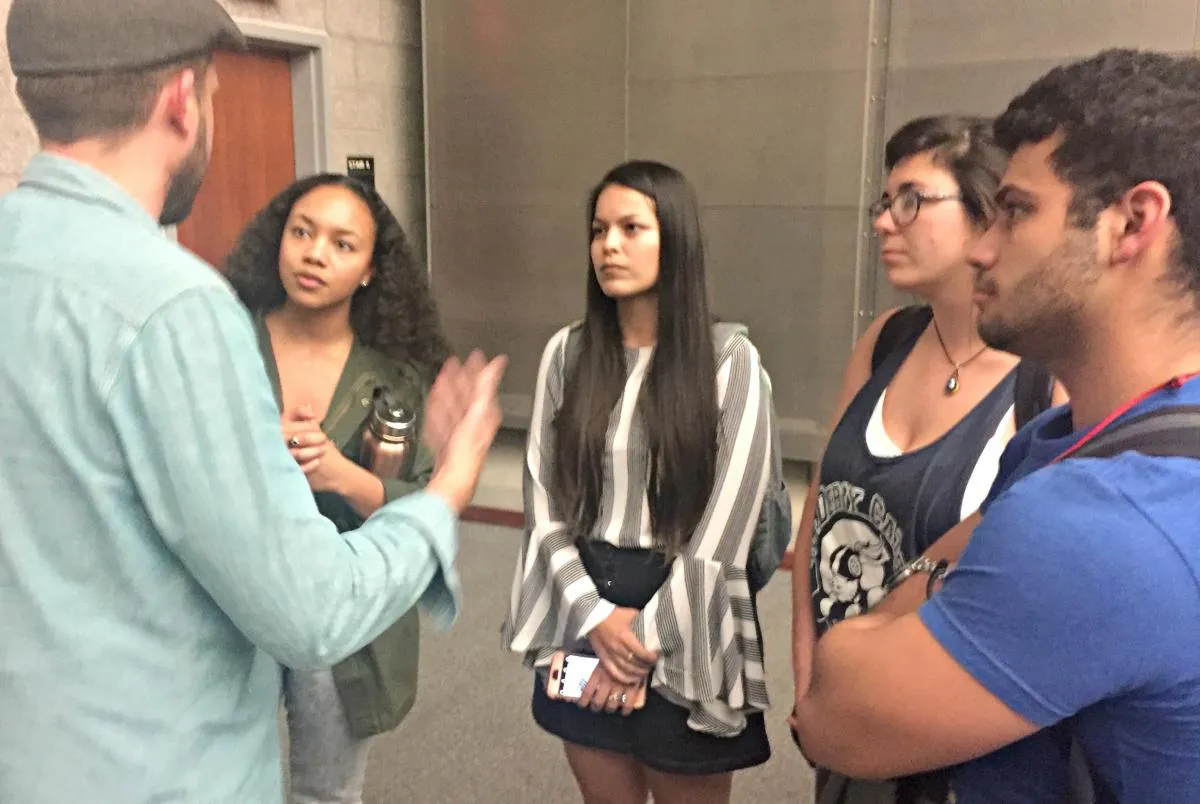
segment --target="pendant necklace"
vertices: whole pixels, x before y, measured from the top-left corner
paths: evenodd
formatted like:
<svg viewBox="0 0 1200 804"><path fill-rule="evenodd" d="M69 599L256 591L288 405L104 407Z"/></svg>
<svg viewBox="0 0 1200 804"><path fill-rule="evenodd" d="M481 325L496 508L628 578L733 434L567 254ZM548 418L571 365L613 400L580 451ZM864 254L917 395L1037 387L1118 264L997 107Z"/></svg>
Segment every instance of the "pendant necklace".
<svg viewBox="0 0 1200 804"><path fill-rule="evenodd" d="M960 370L973 361L989 348L985 343L982 348L960 363L955 363L948 350L941 334L935 317L933 323L936 337L947 360L953 367L953 371L944 386L944 393L948 396L955 394L961 388Z"/></svg>

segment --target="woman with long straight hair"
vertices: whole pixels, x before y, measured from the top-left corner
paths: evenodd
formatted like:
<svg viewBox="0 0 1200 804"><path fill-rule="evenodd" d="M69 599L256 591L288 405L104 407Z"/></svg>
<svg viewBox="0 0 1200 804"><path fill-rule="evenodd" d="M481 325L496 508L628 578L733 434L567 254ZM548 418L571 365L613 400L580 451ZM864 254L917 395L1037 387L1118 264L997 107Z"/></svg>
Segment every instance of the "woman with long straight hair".
<svg viewBox="0 0 1200 804"><path fill-rule="evenodd" d="M536 669L532 708L536 723L564 741L567 758L587 804L643 804L650 792L658 804L728 802L733 771L763 763L770 754L762 713L767 706L760 632L745 568L770 470L773 419L769 382L756 349L743 332L718 337L709 311L698 206L691 186L679 172L658 162L636 161L618 166L606 175L589 197L590 259L586 273L587 303L584 320L559 330L546 345L539 369L525 468L526 540L519 556L503 642ZM577 701L548 694L558 652L599 659Z"/></svg>
<svg viewBox="0 0 1200 804"><path fill-rule="evenodd" d="M374 390L385 386L420 424L425 397L448 351L424 269L414 257L404 231L381 197L372 188L345 176L329 173L298 180L273 199L246 228L224 266L228 280L254 317L264 362L280 405L282 437L307 476L320 511L344 532L356 528L384 503L423 487L432 475L433 459L420 443L405 476L381 479L358 464ZM418 614L414 608L364 649L330 669L315 671L286 670L284 685L290 740L291 801L295 804L361 804L371 737L397 727L415 701L419 635Z"/></svg>

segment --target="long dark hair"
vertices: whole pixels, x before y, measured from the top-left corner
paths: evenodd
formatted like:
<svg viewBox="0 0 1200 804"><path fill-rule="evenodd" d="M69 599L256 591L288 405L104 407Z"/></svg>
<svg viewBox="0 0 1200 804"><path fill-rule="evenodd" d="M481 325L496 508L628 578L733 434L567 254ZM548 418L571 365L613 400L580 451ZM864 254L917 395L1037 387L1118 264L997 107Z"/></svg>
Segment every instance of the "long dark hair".
<svg viewBox="0 0 1200 804"><path fill-rule="evenodd" d="M295 203L314 189L325 186L343 187L353 192L368 206L377 227L373 255L374 276L368 287L357 290L351 302L350 324L359 342L398 362L412 365L427 381L432 379L450 353L424 268L415 258L402 226L376 191L360 181L338 174L320 174L296 181L271 200L246 227L224 264L224 272L237 294L252 313L266 313L281 307L287 297L279 275L279 251L286 223Z"/></svg>
<svg viewBox="0 0 1200 804"><path fill-rule="evenodd" d="M715 383L716 366L707 296L703 247L697 201L692 187L678 170L656 162L634 161L613 168L591 193L586 224L590 233L600 193L612 184L640 192L653 201L660 232L657 343L637 407L649 441L650 465L648 493L651 524L658 545L671 554L676 553L699 524L713 489L716 463L718 411ZM555 421L557 457L554 467L554 488L561 508L580 534L590 533L598 518L602 492L605 445L610 417L626 383L623 340L615 300L604 295L590 261L586 273L587 309L582 323L579 354L566 381L563 402Z"/></svg>

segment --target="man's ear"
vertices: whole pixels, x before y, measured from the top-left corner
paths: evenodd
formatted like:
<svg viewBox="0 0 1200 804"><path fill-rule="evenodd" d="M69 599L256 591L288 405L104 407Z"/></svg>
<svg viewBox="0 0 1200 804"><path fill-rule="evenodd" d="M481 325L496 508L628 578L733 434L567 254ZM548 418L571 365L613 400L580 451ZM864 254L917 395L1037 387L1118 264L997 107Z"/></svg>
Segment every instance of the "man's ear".
<svg viewBox="0 0 1200 804"><path fill-rule="evenodd" d="M1172 205L1172 200L1169 190L1158 181L1144 181L1127 191L1115 206L1114 234L1115 240L1112 259L1114 263L1132 262L1153 246L1156 241L1167 234Z"/></svg>
<svg viewBox="0 0 1200 804"><path fill-rule="evenodd" d="M187 136L197 126L196 119L191 112L193 102L198 100L198 79L194 69L187 68L172 76L160 92L156 111L166 123L176 130L180 135Z"/></svg>

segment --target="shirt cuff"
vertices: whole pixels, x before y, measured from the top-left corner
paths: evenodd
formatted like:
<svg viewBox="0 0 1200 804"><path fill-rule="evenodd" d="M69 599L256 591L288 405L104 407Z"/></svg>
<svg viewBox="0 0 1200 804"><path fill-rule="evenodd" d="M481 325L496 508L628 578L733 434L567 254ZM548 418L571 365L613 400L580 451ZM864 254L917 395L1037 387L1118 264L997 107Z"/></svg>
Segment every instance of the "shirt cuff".
<svg viewBox="0 0 1200 804"><path fill-rule="evenodd" d="M419 603L426 611L435 627L442 630L448 629L456 621L461 605L461 586L455 563L458 543L457 534L457 517L454 511L440 496L422 491L415 491L384 507L387 508L403 508L404 515L420 523L419 532L423 534L438 564L438 569L419 599Z"/></svg>

